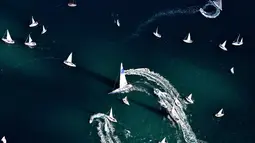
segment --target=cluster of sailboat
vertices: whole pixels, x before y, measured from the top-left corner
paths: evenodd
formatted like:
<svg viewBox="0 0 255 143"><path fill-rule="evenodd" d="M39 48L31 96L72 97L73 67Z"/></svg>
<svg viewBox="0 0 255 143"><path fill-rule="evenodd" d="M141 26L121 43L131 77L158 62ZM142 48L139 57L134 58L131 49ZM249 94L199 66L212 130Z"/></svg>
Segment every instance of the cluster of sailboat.
<svg viewBox="0 0 255 143"><path fill-rule="evenodd" d="M7 29L3 37L2 36L2 41L3 41L7 44L15 44L15 42L12 38L8 29ZM35 41L33 41L30 35L30 33L24 43L25 45L31 48L35 47L37 44ZM38 26L39 23L38 22L34 20L33 15L31 19L31 24L28 26L32 28ZM47 30L43 24L42 26L42 30L41 34L45 34L47 31Z"/></svg>

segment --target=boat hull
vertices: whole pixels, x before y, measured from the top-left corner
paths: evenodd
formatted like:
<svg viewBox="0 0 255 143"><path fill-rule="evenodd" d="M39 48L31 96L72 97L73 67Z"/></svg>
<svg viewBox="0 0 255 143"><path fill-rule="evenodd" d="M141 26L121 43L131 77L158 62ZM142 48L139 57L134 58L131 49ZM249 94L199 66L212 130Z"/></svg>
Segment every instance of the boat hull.
<svg viewBox="0 0 255 143"><path fill-rule="evenodd" d="M127 105L130 105L128 101L124 99L122 99L123 103Z"/></svg>
<svg viewBox="0 0 255 143"><path fill-rule="evenodd" d="M191 40L183 40L184 42L189 44L194 42Z"/></svg>
<svg viewBox="0 0 255 143"><path fill-rule="evenodd" d="M42 32L40 33L43 34L44 34L48 31L44 31Z"/></svg>
<svg viewBox="0 0 255 143"><path fill-rule="evenodd" d="M157 37L157 38L161 38L161 35L155 32L153 32L153 35Z"/></svg>
<svg viewBox="0 0 255 143"><path fill-rule="evenodd" d="M68 66L71 67L76 67L76 65L74 63L68 62L66 59L63 63Z"/></svg>
<svg viewBox="0 0 255 143"><path fill-rule="evenodd" d="M78 5L74 3L68 3L68 6L71 7L76 7Z"/></svg>
<svg viewBox="0 0 255 143"><path fill-rule="evenodd" d="M120 93L133 87L131 84L129 84L121 88L116 89L109 93L107 94L113 94Z"/></svg>
<svg viewBox="0 0 255 143"><path fill-rule="evenodd" d="M37 22L30 24L29 27L36 27L38 24L38 22Z"/></svg>
<svg viewBox="0 0 255 143"><path fill-rule="evenodd" d="M227 51L227 49L224 45L223 47L222 44L219 44L219 46L222 50Z"/></svg>
<svg viewBox="0 0 255 143"><path fill-rule="evenodd" d="M243 45L243 43L232 43L233 46L239 46Z"/></svg>
<svg viewBox="0 0 255 143"><path fill-rule="evenodd" d="M118 123L117 122L117 120L116 119L109 116L107 116L108 119L112 122Z"/></svg>
<svg viewBox="0 0 255 143"><path fill-rule="evenodd" d="M193 104L194 102L194 101L188 98L185 98L186 100L189 104Z"/></svg>
<svg viewBox="0 0 255 143"><path fill-rule="evenodd" d="M224 114L214 114L216 115L214 116L219 118L224 116Z"/></svg>
<svg viewBox="0 0 255 143"><path fill-rule="evenodd" d="M26 42L24 43L26 46L33 47L37 45L36 42L31 42L29 43Z"/></svg>
<svg viewBox="0 0 255 143"><path fill-rule="evenodd" d="M2 42L3 41L8 44L14 44L16 42L13 40L8 40L4 38L2 38Z"/></svg>

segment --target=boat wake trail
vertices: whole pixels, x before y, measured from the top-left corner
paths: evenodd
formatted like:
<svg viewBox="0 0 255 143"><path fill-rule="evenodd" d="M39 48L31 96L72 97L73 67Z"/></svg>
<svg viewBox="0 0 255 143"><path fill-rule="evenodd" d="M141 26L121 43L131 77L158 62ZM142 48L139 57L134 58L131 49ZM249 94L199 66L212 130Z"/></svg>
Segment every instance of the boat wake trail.
<svg viewBox="0 0 255 143"><path fill-rule="evenodd" d="M106 115L102 113L99 113L95 114L90 117L90 121L88 122L92 123L93 121L97 121L98 123L97 129L98 133L98 135L100 138L101 143L121 143L120 139L114 134L115 130L115 129L110 121L108 120L107 115Z"/></svg>
<svg viewBox="0 0 255 143"><path fill-rule="evenodd" d="M175 88L169 83L170 82L157 73L153 72L146 68L139 68L137 69L133 69L125 70L125 74L127 75L131 75L140 76L146 79L147 80L144 80L145 85L153 88L153 92L159 99L159 104L164 108L165 108L168 114L168 118L171 122L175 122L180 130L182 131L183 137L186 143L196 143L201 142L201 141L197 139L195 134L192 130L191 126L189 125L187 117L184 111L187 107L184 100L181 99L179 94ZM148 89L147 91L143 86L140 90L138 84L131 90L122 93L126 93L132 91L136 89L139 91L144 91L142 92L148 93Z"/></svg>
<svg viewBox="0 0 255 143"><path fill-rule="evenodd" d="M185 9L175 9L164 11L159 12L150 17L148 20L140 24L137 29L132 35L131 38L137 37L146 27L148 25L163 17L172 16L185 15L189 15L194 14L198 12L202 12L200 13L207 18L214 18L218 17L220 13L220 9L211 1L208 1L207 5L206 3L201 9L200 7L202 6L192 6ZM206 12L205 9L209 6L211 6L215 7L215 11L211 12Z"/></svg>

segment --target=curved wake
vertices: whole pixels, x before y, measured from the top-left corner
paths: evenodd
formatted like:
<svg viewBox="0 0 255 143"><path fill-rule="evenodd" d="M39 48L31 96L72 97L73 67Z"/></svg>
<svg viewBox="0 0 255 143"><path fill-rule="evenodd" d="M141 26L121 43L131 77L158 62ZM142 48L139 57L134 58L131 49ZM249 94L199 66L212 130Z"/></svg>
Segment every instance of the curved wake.
<svg viewBox="0 0 255 143"><path fill-rule="evenodd" d="M204 17L209 18L215 18L219 16L220 15L220 11L222 11L211 1L209 1L204 7L199 9L200 12ZM213 12L207 12L203 9L205 9L209 6L213 6L215 9L215 11Z"/></svg>

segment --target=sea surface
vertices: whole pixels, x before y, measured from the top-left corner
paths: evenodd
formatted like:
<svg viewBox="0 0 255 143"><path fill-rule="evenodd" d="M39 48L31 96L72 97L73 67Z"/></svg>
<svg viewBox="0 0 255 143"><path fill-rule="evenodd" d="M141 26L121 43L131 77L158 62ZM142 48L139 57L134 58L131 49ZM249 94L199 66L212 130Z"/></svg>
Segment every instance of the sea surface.
<svg viewBox="0 0 255 143"><path fill-rule="evenodd" d="M198 139L211 143L254 143L255 112L254 99L254 75L255 67L254 26L253 3L242 3L238 1L223 1L223 10L218 18L208 20L199 13L187 15L173 15L165 16L155 20L147 25L135 37L131 36L143 22L149 20L156 12L171 10L177 8L185 9L190 6L202 6L208 1L202 0L167 0L148 1L144 0L112 0L108 1L96 0L77 0L78 7L74 8L67 7L67 0L21 0L2 0L0 7L0 33L4 34L7 28L17 44L9 45L0 42L0 115L0 136L6 136L7 143L99 143L101 139L97 136L96 125L88 123L90 116L99 112L107 114L112 106L114 116L118 119L118 123L114 125L118 136L122 142L140 143L145 138L159 141L166 136L169 143L176 143L176 129L170 127L169 123L161 113L159 105L156 98L139 92L132 92L124 95L109 95L106 94L118 86L119 65L122 61L125 69L136 68L147 68L163 76L170 81L183 98L192 92L195 104L189 105L185 112L192 128ZM62 61L73 51L73 62L78 65L76 69L65 66ZM244 45L240 47L233 47L231 43L239 33L244 37ZM30 32L34 41L38 44L33 50L23 44ZM122 134L118 134L125 129L130 130L136 141L127 141ZM181 41L190 31L194 44L186 44ZM35 28L28 28L32 15L40 24ZM225 116L217 120L213 115L224 107ZM121 26L117 28L111 13L118 14ZM124 105L120 100L126 95L130 100L131 107ZM157 39L152 33L158 25L162 39ZM222 50L217 46L227 39L227 52ZM42 23L49 31L44 35L40 35ZM230 67L235 67L235 75L230 74ZM131 82L127 75L127 80Z"/></svg>

